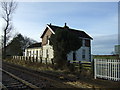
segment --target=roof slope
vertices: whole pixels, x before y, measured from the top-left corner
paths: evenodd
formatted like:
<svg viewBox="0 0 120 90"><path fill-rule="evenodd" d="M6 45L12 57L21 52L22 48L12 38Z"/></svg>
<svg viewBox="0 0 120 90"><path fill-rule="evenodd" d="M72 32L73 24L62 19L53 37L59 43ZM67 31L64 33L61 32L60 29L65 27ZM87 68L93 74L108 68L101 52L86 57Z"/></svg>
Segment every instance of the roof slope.
<svg viewBox="0 0 120 90"><path fill-rule="evenodd" d="M66 29L75 34L79 36L80 37L85 38L94 39L91 37L83 31L69 28L68 26L64 27L66 26L62 27L51 25L46 24L55 32L56 30L63 29L61 30L66 30ZM42 38L44 36L45 32L44 32L41 37ZM45 31L46 31L46 30L45 29Z"/></svg>
<svg viewBox="0 0 120 90"><path fill-rule="evenodd" d="M41 47L41 42L39 43L35 43L31 45L28 47L26 48L37 48Z"/></svg>

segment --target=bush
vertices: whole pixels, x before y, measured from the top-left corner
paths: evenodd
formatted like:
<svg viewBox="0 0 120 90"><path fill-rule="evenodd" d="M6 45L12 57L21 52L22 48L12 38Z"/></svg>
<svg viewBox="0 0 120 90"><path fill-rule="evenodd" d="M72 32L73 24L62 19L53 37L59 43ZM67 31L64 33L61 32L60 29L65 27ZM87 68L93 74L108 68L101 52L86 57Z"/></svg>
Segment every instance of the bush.
<svg viewBox="0 0 120 90"><path fill-rule="evenodd" d="M68 66L68 69L71 71L69 72L74 72L75 70L74 64L69 63L71 64Z"/></svg>

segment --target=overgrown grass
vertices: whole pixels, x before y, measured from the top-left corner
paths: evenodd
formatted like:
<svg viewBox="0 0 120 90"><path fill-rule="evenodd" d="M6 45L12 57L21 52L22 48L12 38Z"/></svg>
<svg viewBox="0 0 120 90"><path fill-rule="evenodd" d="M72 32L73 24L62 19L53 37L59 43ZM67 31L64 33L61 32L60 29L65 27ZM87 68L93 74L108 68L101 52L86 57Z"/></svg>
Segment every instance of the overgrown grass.
<svg viewBox="0 0 120 90"><path fill-rule="evenodd" d="M18 65L29 68L37 70L45 71L46 70L53 70L52 65L51 64L47 64L47 65L42 63L32 62L27 61L23 60L15 59L9 59L11 58L4 60L4 61L14 64Z"/></svg>
<svg viewBox="0 0 120 90"><path fill-rule="evenodd" d="M79 68L81 67L77 68L73 66L75 65L70 66L70 70L68 66L68 69L66 66L65 69L61 70L62 69L55 69L53 65L51 64L47 64L35 62L31 62L23 60L15 59L9 59L11 58L4 60L6 62L18 65L32 69L39 71L49 72L57 75L61 74L59 75L63 74L67 75L71 74L78 75L82 75L86 77L90 77L91 75L91 69L89 68L90 69L86 68Z"/></svg>

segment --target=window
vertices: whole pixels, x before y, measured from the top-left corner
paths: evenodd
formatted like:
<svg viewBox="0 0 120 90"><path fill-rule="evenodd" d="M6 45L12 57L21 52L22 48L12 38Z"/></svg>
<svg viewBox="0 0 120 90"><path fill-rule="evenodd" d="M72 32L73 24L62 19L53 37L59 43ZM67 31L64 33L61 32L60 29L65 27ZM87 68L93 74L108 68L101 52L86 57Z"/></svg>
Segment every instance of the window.
<svg viewBox="0 0 120 90"><path fill-rule="evenodd" d="M85 59L85 49L83 49L82 52L82 59L86 60Z"/></svg>
<svg viewBox="0 0 120 90"><path fill-rule="evenodd" d="M75 62L76 58L76 52L74 50L73 55L73 59Z"/></svg>

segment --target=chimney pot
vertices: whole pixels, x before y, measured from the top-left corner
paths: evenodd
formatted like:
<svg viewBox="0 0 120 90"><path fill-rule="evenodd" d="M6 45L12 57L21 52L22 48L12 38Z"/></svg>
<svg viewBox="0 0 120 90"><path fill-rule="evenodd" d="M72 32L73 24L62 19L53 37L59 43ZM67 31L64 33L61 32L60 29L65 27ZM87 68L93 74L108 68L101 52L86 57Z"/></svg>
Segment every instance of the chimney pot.
<svg viewBox="0 0 120 90"><path fill-rule="evenodd" d="M68 28L67 24L66 22L64 28L68 29L69 27Z"/></svg>
<svg viewBox="0 0 120 90"><path fill-rule="evenodd" d="M67 26L67 23L65 23L65 26Z"/></svg>

